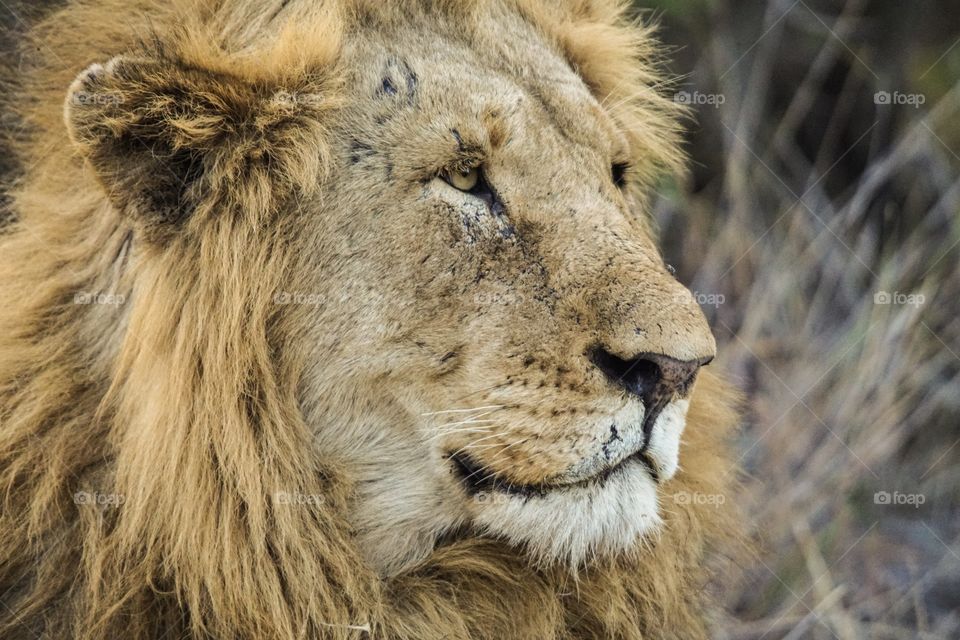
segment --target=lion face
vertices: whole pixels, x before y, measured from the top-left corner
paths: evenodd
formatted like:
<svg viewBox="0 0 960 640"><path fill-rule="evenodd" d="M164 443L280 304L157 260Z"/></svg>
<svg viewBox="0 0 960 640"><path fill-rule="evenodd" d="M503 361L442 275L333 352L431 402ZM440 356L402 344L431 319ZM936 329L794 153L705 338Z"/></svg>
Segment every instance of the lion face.
<svg viewBox="0 0 960 640"><path fill-rule="evenodd" d="M623 552L658 529L658 488L678 471L681 435L697 369L714 357L715 343L699 307L662 260L645 221L634 166L638 159L623 126L555 49L518 19L498 21L468 45L449 33L408 33L401 37L358 39L345 50L353 73L336 124L339 143L328 189L301 210L304 231L295 243L297 292L323 302L300 309L302 344L311 345L300 400L320 451L336 456L357 487L352 517L366 555L383 574L397 573L426 555L439 537L469 530L500 537L528 550L536 560L579 563L593 554Z"/></svg>

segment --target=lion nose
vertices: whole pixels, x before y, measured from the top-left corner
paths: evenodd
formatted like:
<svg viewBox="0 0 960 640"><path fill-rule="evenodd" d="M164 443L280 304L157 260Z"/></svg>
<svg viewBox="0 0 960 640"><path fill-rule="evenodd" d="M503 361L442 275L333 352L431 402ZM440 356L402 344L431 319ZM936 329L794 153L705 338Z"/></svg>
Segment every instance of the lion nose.
<svg viewBox="0 0 960 640"><path fill-rule="evenodd" d="M707 364L714 359L710 356L694 360L682 361L665 355L653 353L642 353L630 358L623 359L600 346L590 351L590 359L604 374L611 383L637 396L649 407L658 404L657 400L687 397L700 367Z"/></svg>

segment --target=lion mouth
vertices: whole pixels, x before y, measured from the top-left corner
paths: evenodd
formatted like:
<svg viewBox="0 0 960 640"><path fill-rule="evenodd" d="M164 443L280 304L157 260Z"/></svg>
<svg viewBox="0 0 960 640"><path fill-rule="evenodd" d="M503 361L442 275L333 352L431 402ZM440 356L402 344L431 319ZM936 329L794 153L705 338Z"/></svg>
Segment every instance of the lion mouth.
<svg viewBox="0 0 960 640"><path fill-rule="evenodd" d="M564 480L554 480L538 483L517 483L505 475L492 471L468 454L460 451L445 455L452 463L455 474L470 496L486 493L495 492L527 498L544 496L553 492L593 486L602 486L609 478L635 463L639 463L653 482L659 485L661 478L660 468L654 461L650 451L651 439L655 423L668 403L660 402L646 410L641 426L642 434L642 442L637 450L596 470L588 475L580 475ZM672 474L668 470L667 478Z"/></svg>
<svg viewBox="0 0 960 640"><path fill-rule="evenodd" d="M616 463L601 470L592 476L571 482L551 482L527 484L514 482L500 474L487 469L468 454L459 452L448 455L455 473L469 495L473 496L484 493L497 492L526 498L541 497L553 492L602 484L633 462L639 462L645 469L654 483L659 483L659 474L657 468L644 447Z"/></svg>

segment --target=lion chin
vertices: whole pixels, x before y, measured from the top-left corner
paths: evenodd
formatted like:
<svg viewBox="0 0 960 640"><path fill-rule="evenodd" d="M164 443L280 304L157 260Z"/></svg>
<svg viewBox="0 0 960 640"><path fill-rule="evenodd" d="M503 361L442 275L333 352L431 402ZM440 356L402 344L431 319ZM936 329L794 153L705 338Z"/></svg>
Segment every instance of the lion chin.
<svg viewBox="0 0 960 640"><path fill-rule="evenodd" d="M475 497L479 505L475 510L474 522L490 534L504 537L512 543L527 548L535 557L546 560L565 559L573 568L582 567L593 555L616 555L632 548L645 537L655 533L663 523L659 515L657 488L646 465L639 460L627 459L603 478L532 492L493 488L488 492L481 491Z"/></svg>
<svg viewBox="0 0 960 640"><path fill-rule="evenodd" d="M174 638L356 639L361 632L386 640L706 638L710 554L736 531L729 435L737 421L735 396L712 369L717 344L701 308L658 251L650 210L657 176L682 166L678 105L660 93L656 43L625 0L349 1L345 0L70 0L30 27L15 78L0 78L3 106L25 121L17 141L22 174L7 191L12 219L0 236L0 638L153 639Z"/></svg>

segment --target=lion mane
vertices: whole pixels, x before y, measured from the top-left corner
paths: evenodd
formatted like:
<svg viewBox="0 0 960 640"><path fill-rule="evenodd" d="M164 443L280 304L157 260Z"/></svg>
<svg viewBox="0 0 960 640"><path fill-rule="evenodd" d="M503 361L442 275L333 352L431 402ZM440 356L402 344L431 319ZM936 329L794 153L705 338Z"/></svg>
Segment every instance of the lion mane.
<svg viewBox="0 0 960 640"><path fill-rule="evenodd" d="M705 637L706 555L735 529L729 506L678 499L665 506L663 531L630 555L593 562L579 570L533 564L503 541L478 535L449 541L413 570L385 580L363 564L345 514L352 490L338 466L316 454L296 400L303 365L273 298L280 285L293 279L280 214L308 188L322 188L331 155L325 118L336 106L345 71L337 62L341 43L358 25L402 19L403 7L359 0L337 2L77 0L30 26L16 78L10 73L5 106L21 118L18 137L9 141L20 169L7 188L13 220L0 233L0 603L0 636L7 638L297 638L516 639ZM621 103L639 145L650 128L674 131L674 107L646 87L657 86L652 39L618 0L437 2L416 3L471 24L495 6L516 11L559 46L598 96ZM734 396L718 378L704 371L690 406L682 471L666 488L677 495L730 495L737 477L725 442L735 421ZM119 110L108 122L117 132L134 125L175 141L151 148L99 144L103 133L78 110L68 128L63 113L68 88L102 81L96 66L121 54L144 60L146 81L111 88L119 103L147 104L132 124ZM217 78L216 91L196 86L197 112L170 114L170 103L143 98L176 61L178 91L191 91L194 68ZM651 137L638 170L645 181L680 159L676 136ZM168 219L147 220L133 231L127 209L161 191L176 195L157 209L192 232L170 235ZM199 152L209 170L182 189L170 188L161 160L189 172ZM312 509L279 509L270 497L282 490L325 498ZM294 96L308 80L319 99L300 105L263 98L281 91ZM118 177L129 153L141 158L135 172ZM116 304L84 304L86 297L114 295ZM222 106L216 113L202 110L209 100Z"/></svg>

